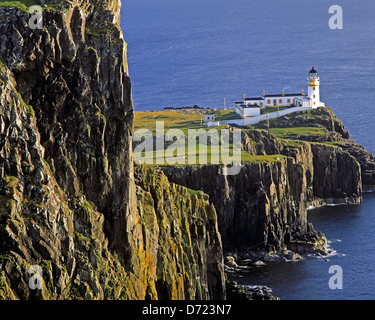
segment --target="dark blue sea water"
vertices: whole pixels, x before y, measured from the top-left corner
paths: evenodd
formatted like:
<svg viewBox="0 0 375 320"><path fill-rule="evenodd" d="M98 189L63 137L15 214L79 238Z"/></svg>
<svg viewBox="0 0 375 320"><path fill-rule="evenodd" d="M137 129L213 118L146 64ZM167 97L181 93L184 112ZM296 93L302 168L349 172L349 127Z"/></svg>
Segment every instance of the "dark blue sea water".
<svg viewBox="0 0 375 320"><path fill-rule="evenodd" d="M313 65L318 70L321 80L321 100L331 108L357 142L364 145L369 151L375 153L374 125L375 95L375 2L371 0L354 1L306 0L234 0L123 0L122 27L128 46L128 60L133 89L133 99L136 110L160 109L169 106L176 107L198 105L205 107L222 107L226 97L228 108L244 96L260 96L264 88L269 93L293 93L307 90L307 74ZM324 232L332 242L331 247L338 252L327 260L310 258L298 263L274 264L255 269L240 280L244 283L269 285L281 299L375 299L375 196L365 195L363 205L322 208L309 212L309 218L317 230ZM328 286L328 268L336 263L343 268L344 285L342 290L330 290ZM331 16L328 12L330 5L341 5L344 17L342 30L330 30L328 23Z"/></svg>

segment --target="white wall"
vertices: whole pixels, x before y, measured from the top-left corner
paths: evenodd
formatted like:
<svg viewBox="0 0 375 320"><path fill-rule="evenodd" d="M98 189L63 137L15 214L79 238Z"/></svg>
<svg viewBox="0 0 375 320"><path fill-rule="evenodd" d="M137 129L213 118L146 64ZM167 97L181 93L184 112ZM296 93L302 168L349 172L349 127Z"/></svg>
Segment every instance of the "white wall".
<svg viewBox="0 0 375 320"><path fill-rule="evenodd" d="M207 127L218 126L220 125L220 121L211 121L206 123ZM224 123L223 121L222 123Z"/></svg>
<svg viewBox="0 0 375 320"><path fill-rule="evenodd" d="M244 116L247 117L259 116L261 113L260 108L244 108Z"/></svg>
<svg viewBox="0 0 375 320"><path fill-rule="evenodd" d="M236 106L235 109L236 113L242 117L243 116L242 113L242 108L238 106Z"/></svg>
<svg viewBox="0 0 375 320"><path fill-rule="evenodd" d="M215 120L215 115L206 115L205 114L204 119L205 122Z"/></svg>
<svg viewBox="0 0 375 320"><path fill-rule="evenodd" d="M308 89L308 95L312 100L312 107L315 108L319 107L320 105L320 88L319 86L313 87L314 86L309 86ZM315 87L315 91L314 89ZM315 95L315 99L314 97Z"/></svg>
<svg viewBox="0 0 375 320"><path fill-rule="evenodd" d="M257 116L252 117L250 118L234 120L230 120L220 121L221 124L236 124L242 126L251 125L256 124L262 121L267 120L267 114L269 118L269 119L273 119L292 113L300 111L310 110L313 108L309 107L292 107L294 108L289 108L278 112L274 112Z"/></svg>
<svg viewBox="0 0 375 320"><path fill-rule="evenodd" d="M251 105L256 104L260 106L263 104L263 107L269 107L274 106L274 100L275 98L277 103L276 106L289 106L293 104L294 102L294 96L279 96L281 97L277 97L271 98L273 97L267 97L263 100L264 99L257 100L253 100L245 101L244 103L247 105ZM270 100L269 102L267 101ZM281 103L280 101L281 99ZM289 103L288 101L289 99Z"/></svg>
<svg viewBox="0 0 375 320"><path fill-rule="evenodd" d="M274 100L275 98L277 102L276 107L277 105L281 106L288 105L292 105L294 102L294 96L290 96L286 97L287 96L280 96L282 97L278 97L272 98L268 97L268 98L266 97L264 101L265 102L265 106L270 107L270 106L274 106ZM270 102L267 101L270 100ZM290 102L287 101L290 100ZM280 101L281 99L281 103Z"/></svg>

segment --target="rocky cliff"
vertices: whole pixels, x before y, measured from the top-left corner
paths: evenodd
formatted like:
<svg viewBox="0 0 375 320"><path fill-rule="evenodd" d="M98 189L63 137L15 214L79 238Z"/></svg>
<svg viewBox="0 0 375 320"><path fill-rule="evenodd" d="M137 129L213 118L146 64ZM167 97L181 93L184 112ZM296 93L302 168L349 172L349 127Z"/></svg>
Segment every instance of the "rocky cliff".
<svg viewBox="0 0 375 320"><path fill-rule="evenodd" d="M162 171L133 166L131 141L133 133L133 109L125 43L119 26L121 1L92 0L64 1L43 1L43 29L30 29L27 7L32 1L0 2L0 299L224 299L226 295L223 250L263 248L280 251L288 248L297 252L324 252L327 239L307 222L308 206L330 203L360 203L363 186L370 188L375 185L375 162L372 155L349 139L349 135L329 109L320 109L310 114L304 113L282 118L270 124L272 128L307 127L318 126L325 134L287 134L281 138L262 125L243 131L243 150L252 155L281 155L278 160L245 163L239 175L226 177L220 174L219 166L167 167ZM237 295L230 289L230 297L248 297L256 294L242 288ZM41 289L32 289L40 283Z"/></svg>
<svg viewBox="0 0 375 320"><path fill-rule="evenodd" d="M267 124L261 124L256 128L244 130L242 138L243 150L254 155L280 154L280 160L258 163L245 163L237 176L222 176L218 166L163 167L163 170L170 180L196 190L202 190L208 194L217 211L223 242L226 251L238 250L243 251L260 248L272 251L282 251L289 249L299 253L310 252L324 253L326 244L325 236L315 230L307 220L307 211L309 207L327 204L356 204L362 201L362 167L372 168L374 162L368 161L369 157L363 160L365 151L353 141L349 141L349 135L345 130L341 122L335 118L331 110L324 108L304 114L297 113L290 118L283 118L269 125L275 128L294 128L305 125L307 129L312 125L319 128L325 134L292 135L280 139L264 128ZM349 150L362 150L361 157L356 158L354 153L340 146L351 146Z"/></svg>
<svg viewBox="0 0 375 320"><path fill-rule="evenodd" d="M133 129L133 109L126 55L126 44L119 26L120 1L83 0L79 1L43 1L43 29L30 29L26 4L21 3L16 7L0 5L0 264L0 299L146 299L220 299L225 298L222 246L217 227L216 212L203 195L190 194L185 188L170 184L162 174L148 174L139 169L135 183L131 144ZM38 274L29 273L31 266L39 266L42 272L42 290L31 290L29 279L38 280Z"/></svg>
<svg viewBox="0 0 375 320"><path fill-rule="evenodd" d="M161 171L157 171L143 167L137 167L135 173L137 188L137 198L144 238L144 244L148 260L153 262L152 266L155 273L150 279L159 279L155 282L156 296L160 298L185 299L223 299L225 295L225 280L223 254L220 234L218 230L217 217L214 206L208 202L208 196L202 192L197 192L179 185L170 184L167 178Z"/></svg>

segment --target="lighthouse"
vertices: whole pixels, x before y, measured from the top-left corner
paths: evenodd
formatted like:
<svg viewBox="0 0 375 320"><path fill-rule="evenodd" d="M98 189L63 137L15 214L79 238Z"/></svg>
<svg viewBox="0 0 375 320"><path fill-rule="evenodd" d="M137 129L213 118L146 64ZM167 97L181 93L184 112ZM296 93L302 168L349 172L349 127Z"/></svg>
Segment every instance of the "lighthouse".
<svg viewBox="0 0 375 320"><path fill-rule="evenodd" d="M309 105L313 108L323 107L324 103L320 102L320 79L317 72L313 66L308 75L308 98L309 96L311 105Z"/></svg>

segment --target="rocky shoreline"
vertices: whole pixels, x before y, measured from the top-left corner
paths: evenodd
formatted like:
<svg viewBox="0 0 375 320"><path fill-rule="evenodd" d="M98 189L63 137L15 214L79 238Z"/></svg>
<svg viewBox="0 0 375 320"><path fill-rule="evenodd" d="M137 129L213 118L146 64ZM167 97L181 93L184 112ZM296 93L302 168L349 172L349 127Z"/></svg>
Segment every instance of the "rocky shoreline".
<svg viewBox="0 0 375 320"><path fill-rule="evenodd" d="M280 298L276 296L272 289L263 285L238 285L236 281L231 280L235 275L244 271L249 270L255 267L263 267L270 263L281 263L296 262L304 260L308 254L309 257L327 257L335 252L327 246L330 245L323 234L321 240L325 246L319 245L319 249L308 250L298 251L293 248L282 251L252 250L247 250L240 252L226 252L224 258L224 268L227 278L226 287L228 299L241 300L280 300ZM305 246L305 244L301 242L301 246Z"/></svg>
<svg viewBox="0 0 375 320"><path fill-rule="evenodd" d="M228 300L279 300L281 299L274 295L273 291L269 287L260 285L239 285L234 281L228 281L226 286L227 290L227 294Z"/></svg>

